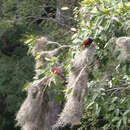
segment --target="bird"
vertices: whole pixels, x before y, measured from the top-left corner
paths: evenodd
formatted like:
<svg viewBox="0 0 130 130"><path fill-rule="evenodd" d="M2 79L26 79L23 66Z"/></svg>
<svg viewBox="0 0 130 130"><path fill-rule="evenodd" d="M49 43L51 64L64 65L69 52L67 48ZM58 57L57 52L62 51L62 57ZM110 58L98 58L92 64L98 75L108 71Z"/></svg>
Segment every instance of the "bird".
<svg viewBox="0 0 130 130"><path fill-rule="evenodd" d="M93 40L93 38L91 37L89 37L81 43L81 45L87 47L87 48L92 44Z"/></svg>
<svg viewBox="0 0 130 130"><path fill-rule="evenodd" d="M57 66L52 66L51 68L51 72L58 75L63 81L62 80L62 85L66 85L67 83L65 76L63 75L60 69L61 68L55 67Z"/></svg>
<svg viewBox="0 0 130 130"><path fill-rule="evenodd" d="M51 68L51 72L59 75L60 73L61 75L61 72L59 68L55 66L52 66Z"/></svg>

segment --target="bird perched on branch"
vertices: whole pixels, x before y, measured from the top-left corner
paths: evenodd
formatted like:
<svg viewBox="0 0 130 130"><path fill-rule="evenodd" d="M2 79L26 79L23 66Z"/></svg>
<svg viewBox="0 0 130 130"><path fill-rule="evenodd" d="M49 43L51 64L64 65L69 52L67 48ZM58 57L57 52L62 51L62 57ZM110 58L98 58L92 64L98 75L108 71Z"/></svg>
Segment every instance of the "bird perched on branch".
<svg viewBox="0 0 130 130"><path fill-rule="evenodd" d="M65 85L67 84L65 76L63 75L60 69L61 68L55 67L57 66L52 66L51 68L51 72L57 75L63 80L62 84Z"/></svg>
<svg viewBox="0 0 130 130"><path fill-rule="evenodd" d="M81 43L81 45L87 47L88 48L91 44L93 42L93 38L91 37L89 37Z"/></svg>
<svg viewBox="0 0 130 130"><path fill-rule="evenodd" d="M51 72L53 72L53 73L57 74L61 73L59 68L54 66L51 67Z"/></svg>

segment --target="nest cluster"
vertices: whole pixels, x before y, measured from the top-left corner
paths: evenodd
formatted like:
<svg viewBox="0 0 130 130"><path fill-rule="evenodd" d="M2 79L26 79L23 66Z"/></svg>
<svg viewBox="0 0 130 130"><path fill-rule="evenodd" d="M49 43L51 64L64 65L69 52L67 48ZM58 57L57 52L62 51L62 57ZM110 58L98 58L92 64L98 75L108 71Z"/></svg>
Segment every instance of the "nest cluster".
<svg viewBox="0 0 130 130"><path fill-rule="evenodd" d="M72 61L72 71L69 73L69 77L66 92L66 102L62 111L61 113L61 110L62 106L58 104L52 99L50 101L49 97L52 96L49 94L54 92L51 90L53 92L45 92L46 87L46 83L49 81L50 77L45 77L39 80L34 81L27 89L27 97L23 103L16 117L18 127L19 126L21 126L22 130L52 130L50 129L57 130L59 126L60 127L63 127L68 124L73 125L79 123L83 113L84 98L85 94L86 96L87 90L88 72L92 71L91 65L94 61L94 57L96 52L95 45L91 43L91 46L86 48L77 55L75 57ZM116 40L117 47L122 49L121 50L122 55L126 54L125 55L127 59L129 58L130 44L130 38L123 37ZM37 49L41 51L41 57L43 58L47 55L51 57L55 55L62 48L68 48L68 46L63 46L51 51L42 51L44 47L43 46L48 43L46 39L42 38L46 41L45 42L41 42L41 40L43 39L38 40L38 44L44 43L44 45L37 45L35 48L34 53L36 53ZM42 60L41 58L40 61Z"/></svg>
<svg viewBox="0 0 130 130"><path fill-rule="evenodd" d="M57 119L58 119L58 114L60 113L61 109L61 105L56 103L56 101L55 100L51 98L51 93L53 93L53 89L46 91L47 89L47 84L49 81L51 77L50 76L46 76L41 79L37 80L36 80L29 85L26 89L27 93L27 96L25 100L21 106L16 116L17 123L16 126L20 126L22 130L51 130L52 125L54 125L55 124ZM48 41L43 37L44 38L37 39L35 45L33 52L33 55L35 55L38 50L41 53L39 54L44 53L45 46L50 42ZM46 63L42 61L43 55L41 59L41 56L40 59L36 60L36 69L37 67L37 63L39 62L43 62L43 67L44 65L45 67ZM46 50L46 55L51 53L49 53L48 54ZM37 76L37 71L36 74ZM50 52L49 50L48 52ZM54 54L56 54L55 52Z"/></svg>
<svg viewBox="0 0 130 130"><path fill-rule="evenodd" d="M83 107L84 97L86 94L87 90L87 86L88 72L90 71L90 67L89 67L93 61L94 56L95 54L95 50L96 50L94 45L92 44L89 48L85 48L85 50L81 51L81 53L75 57L72 61L72 70L69 74L69 79L66 92L71 91L70 94L67 94L67 96L65 105L63 111L61 113L59 118L57 122L54 126L54 128L61 127L62 125L62 127L68 124L73 125L74 125L80 122L81 117L83 113Z"/></svg>

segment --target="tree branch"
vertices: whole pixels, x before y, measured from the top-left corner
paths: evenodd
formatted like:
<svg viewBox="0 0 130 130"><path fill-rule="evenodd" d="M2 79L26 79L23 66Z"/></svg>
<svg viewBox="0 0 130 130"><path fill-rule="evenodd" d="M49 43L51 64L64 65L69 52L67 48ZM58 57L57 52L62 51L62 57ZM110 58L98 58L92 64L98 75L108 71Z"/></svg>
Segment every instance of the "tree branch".
<svg viewBox="0 0 130 130"><path fill-rule="evenodd" d="M126 85L125 86L119 87L118 86L114 88L106 90L109 91L117 91L122 90L126 90L130 89L130 86Z"/></svg>

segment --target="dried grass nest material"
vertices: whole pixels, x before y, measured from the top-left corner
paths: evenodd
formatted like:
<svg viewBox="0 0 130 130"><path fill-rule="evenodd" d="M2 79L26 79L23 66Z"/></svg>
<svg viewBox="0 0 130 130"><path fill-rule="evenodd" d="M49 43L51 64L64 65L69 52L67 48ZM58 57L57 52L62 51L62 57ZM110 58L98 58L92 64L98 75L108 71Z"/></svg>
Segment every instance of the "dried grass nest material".
<svg viewBox="0 0 130 130"><path fill-rule="evenodd" d="M47 107L46 99L45 97L47 96L44 96L45 92L45 85L50 78L51 77L45 77L39 80L37 80L34 82L26 89L27 93L27 97L21 106L21 107L16 116L17 123L16 126L21 126L22 130L41 130L39 129L44 128L44 118L45 118L44 114L45 114L47 109L45 109L45 105Z"/></svg>
<svg viewBox="0 0 130 130"><path fill-rule="evenodd" d="M95 53L95 47L93 44L89 47L91 48L87 48L84 50L78 55L74 58L72 66L73 68L71 72L69 74L69 79L66 92L71 90L71 93L67 95L66 102L63 111L61 113L57 122L53 127L53 129L60 127L63 127L68 124L73 125L79 123L83 113L83 108L84 96L86 95L87 91L87 82L89 69L89 65L93 62L93 60Z"/></svg>

